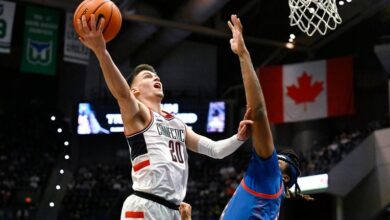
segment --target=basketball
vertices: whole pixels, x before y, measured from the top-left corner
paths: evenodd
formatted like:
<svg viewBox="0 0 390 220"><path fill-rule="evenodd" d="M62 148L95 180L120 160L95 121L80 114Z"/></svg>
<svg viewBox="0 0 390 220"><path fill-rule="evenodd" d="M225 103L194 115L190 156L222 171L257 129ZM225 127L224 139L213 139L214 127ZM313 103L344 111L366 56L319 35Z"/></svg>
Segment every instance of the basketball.
<svg viewBox="0 0 390 220"><path fill-rule="evenodd" d="M111 41L118 33L121 27L122 21L122 17L119 9L112 1L108 0L85 0L79 4L75 11L73 19L73 23L75 30L79 36L82 36L82 30L79 30L77 24L77 20L82 18L82 14L86 16L87 21L88 25L90 21L90 15L95 13L96 25L98 25L101 18L105 19L103 30L103 35L106 42Z"/></svg>

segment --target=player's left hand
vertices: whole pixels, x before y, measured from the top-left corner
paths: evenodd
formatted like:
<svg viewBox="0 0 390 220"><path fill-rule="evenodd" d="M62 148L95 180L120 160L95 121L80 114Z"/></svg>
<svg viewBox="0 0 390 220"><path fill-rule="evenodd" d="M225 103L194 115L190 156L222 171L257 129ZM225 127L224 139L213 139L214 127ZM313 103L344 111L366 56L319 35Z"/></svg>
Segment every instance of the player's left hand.
<svg viewBox="0 0 390 220"><path fill-rule="evenodd" d="M232 38L230 39L230 43L232 51L236 54L240 56L246 52L247 50L244 41L242 33L243 27L240 20L237 16L238 15L231 15L231 19L232 20L228 21L228 25L232 33Z"/></svg>
<svg viewBox="0 0 390 220"><path fill-rule="evenodd" d="M191 216L192 208L190 204L183 202L180 205L179 209L181 216L182 220L191 220Z"/></svg>
<svg viewBox="0 0 390 220"><path fill-rule="evenodd" d="M237 135L237 139L243 141L247 140L250 137L251 133L250 125L254 123L254 121L249 119L249 117L251 113L251 109L249 107L246 112L242 121L240 122Z"/></svg>

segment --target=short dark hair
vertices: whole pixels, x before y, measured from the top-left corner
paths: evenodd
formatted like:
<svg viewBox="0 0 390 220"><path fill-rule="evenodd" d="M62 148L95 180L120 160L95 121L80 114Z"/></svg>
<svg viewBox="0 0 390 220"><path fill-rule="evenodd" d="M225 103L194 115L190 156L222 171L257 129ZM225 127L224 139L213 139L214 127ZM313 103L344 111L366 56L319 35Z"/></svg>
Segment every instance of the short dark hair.
<svg viewBox="0 0 390 220"><path fill-rule="evenodd" d="M132 82L133 82L135 77L141 72L146 70L154 73L157 74L156 71L153 66L152 66L148 64L139 64L139 65L134 68L134 69L126 79L127 82L130 87L131 87Z"/></svg>

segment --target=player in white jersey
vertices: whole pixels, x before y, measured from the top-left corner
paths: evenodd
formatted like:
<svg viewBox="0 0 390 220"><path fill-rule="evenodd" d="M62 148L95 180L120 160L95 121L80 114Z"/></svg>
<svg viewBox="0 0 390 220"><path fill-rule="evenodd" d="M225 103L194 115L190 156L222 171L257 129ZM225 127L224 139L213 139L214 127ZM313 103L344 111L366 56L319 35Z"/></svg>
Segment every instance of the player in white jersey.
<svg viewBox="0 0 390 220"><path fill-rule="evenodd" d="M152 117L150 123L141 131L134 134L130 134L126 136L130 151L133 168L132 172L133 188L135 196L130 196L125 203L124 208L126 210L131 210L137 203L141 204L145 201L146 205L151 204L148 200L150 195L155 195L169 202L166 206L170 207L170 209L177 209L180 203L185 196L188 173L187 152L185 146L185 133L186 127L184 123L175 117L168 114L165 117L155 112L151 111ZM175 219L174 216L169 215L169 209L163 206L156 206L152 205L146 209L150 210L144 214L146 219L152 219L153 216L166 216L166 219ZM124 211L125 215L130 216L143 215L138 212Z"/></svg>
<svg viewBox="0 0 390 220"><path fill-rule="evenodd" d="M234 152L250 136L248 126L254 122L246 119L240 122L238 133L227 139L216 142L197 134L176 118L162 111L161 102L164 96L162 84L153 67L144 64L137 66L127 80L123 77L107 50L102 31L104 24L104 18L97 24L93 14L88 25L85 16L78 20L77 24L83 33L79 38L82 43L93 51L99 61L107 86L119 105L125 130L125 134L130 147L131 157L133 168L132 176L134 193L127 198L122 208L121 219L125 220L137 219L160 220L180 219L179 206L185 197L188 177L188 162L187 149L215 158L222 158Z"/></svg>

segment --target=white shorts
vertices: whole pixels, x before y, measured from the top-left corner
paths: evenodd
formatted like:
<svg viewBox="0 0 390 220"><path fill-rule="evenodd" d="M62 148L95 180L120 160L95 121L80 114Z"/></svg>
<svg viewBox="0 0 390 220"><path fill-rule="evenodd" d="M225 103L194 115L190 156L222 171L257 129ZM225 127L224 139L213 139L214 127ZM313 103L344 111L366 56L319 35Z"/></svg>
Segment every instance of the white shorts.
<svg viewBox="0 0 390 220"><path fill-rule="evenodd" d="M140 219L149 220L181 220L180 214L178 210L174 210L153 201L142 198L135 195L128 196L123 205L121 215L121 220L142 220Z"/></svg>

